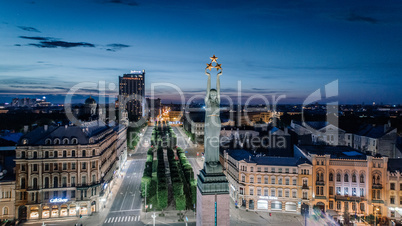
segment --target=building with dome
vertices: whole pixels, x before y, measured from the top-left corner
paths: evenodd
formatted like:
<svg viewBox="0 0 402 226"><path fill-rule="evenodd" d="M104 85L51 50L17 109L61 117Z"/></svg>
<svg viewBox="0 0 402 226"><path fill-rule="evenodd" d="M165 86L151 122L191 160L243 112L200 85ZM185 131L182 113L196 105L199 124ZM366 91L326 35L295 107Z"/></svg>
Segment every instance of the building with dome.
<svg viewBox="0 0 402 226"><path fill-rule="evenodd" d="M85 100L84 109L84 113L91 116L91 117L96 115L97 111L97 103L91 96Z"/></svg>

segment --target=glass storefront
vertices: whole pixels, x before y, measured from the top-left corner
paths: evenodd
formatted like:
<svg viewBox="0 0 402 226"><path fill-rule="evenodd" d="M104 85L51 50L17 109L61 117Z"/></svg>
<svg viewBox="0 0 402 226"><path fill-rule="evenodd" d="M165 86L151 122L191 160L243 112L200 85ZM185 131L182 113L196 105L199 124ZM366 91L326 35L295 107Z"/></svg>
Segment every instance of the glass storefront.
<svg viewBox="0 0 402 226"><path fill-rule="evenodd" d="M87 215L88 213L88 209L86 204L82 204L80 210L80 215Z"/></svg>
<svg viewBox="0 0 402 226"><path fill-rule="evenodd" d="M44 206L42 210L42 218L49 218L50 216L50 208L48 206Z"/></svg>
<svg viewBox="0 0 402 226"><path fill-rule="evenodd" d="M257 205L257 209L262 210L268 210L268 201L266 200L258 200Z"/></svg>
<svg viewBox="0 0 402 226"><path fill-rule="evenodd" d="M287 202L285 205L285 210L288 211L295 211L297 210L297 206L296 203L291 202Z"/></svg>
<svg viewBox="0 0 402 226"><path fill-rule="evenodd" d="M69 214L69 216L76 216L76 206L74 205L70 205Z"/></svg>
<svg viewBox="0 0 402 226"><path fill-rule="evenodd" d="M39 208L37 207L31 207L30 210L30 219L38 219L39 217Z"/></svg>
<svg viewBox="0 0 402 226"><path fill-rule="evenodd" d="M51 217L58 217L59 215L59 213L58 206L54 205L56 206L52 206Z"/></svg>
<svg viewBox="0 0 402 226"><path fill-rule="evenodd" d="M61 205L60 212L60 216L65 217L63 216L68 216L67 205Z"/></svg>
<svg viewBox="0 0 402 226"><path fill-rule="evenodd" d="M271 204L271 210L282 210L282 202L278 201L272 201Z"/></svg>

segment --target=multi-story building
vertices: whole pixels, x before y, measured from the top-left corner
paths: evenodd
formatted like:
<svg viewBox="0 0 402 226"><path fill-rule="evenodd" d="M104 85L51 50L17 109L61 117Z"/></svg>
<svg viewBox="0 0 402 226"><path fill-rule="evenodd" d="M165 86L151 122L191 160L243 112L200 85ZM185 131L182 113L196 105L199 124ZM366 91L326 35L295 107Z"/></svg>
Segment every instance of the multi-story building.
<svg viewBox="0 0 402 226"><path fill-rule="evenodd" d="M143 115L144 117L144 106L147 104L145 100L145 70L140 71L132 71L128 74L124 74L123 77L119 76L119 108L121 113L123 110L127 110L129 119L136 121L140 120Z"/></svg>
<svg viewBox="0 0 402 226"><path fill-rule="evenodd" d="M396 223L392 225L398 224L402 224L402 159L388 159L387 186L387 194L385 202L387 203L388 210L387 211L387 216L390 220L390 221Z"/></svg>
<svg viewBox="0 0 402 226"><path fill-rule="evenodd" d="M101 121L93 121L84 124L80 127L76 126L49 126L39 127L22 137L16 149L16 183L15 192L16 198L15 207L17 219L37 219L86 215L97 212L103 208L110 192L118 162L118 151L123 152L124 147L118 139L123 136L125 130L110 126Z"/></svg>
<svg viewBox="0 0 402 226"><path fill-rule="evenodd" d="M334 145L332 146L341 145L347 145L347 138L350 137L345 131L325 121L305 121L307 122L294 121L292 120L290 127L299 137L299 143L307 145L311 144L316 145ZM302 139L303 136L308 137L308 139Z"/></svg>
<svg viewBox="0 0 402 226"><path fill-rule="evenodd" d="M364 154L346 146L295 146L295 156L303 156L311 161L313 169L313 173L312 177L313 181L313 198L311 203L313 208L317 208L327 212L332 212L335 218L343 222L345 213L348 215L366 216L372 214L378 216L386 216L386 208L387 203L386 196L387 172L387 167L388 157L375 157Z"/></svg>
<svg viewBox="0 0 402 226"><path fill-rule="evenodd" d="M13 220L15 216L15 187L15 180L0 180L0 222L4 220Z"/></svg>
<svg viewBox="0 0 402 226"><path fill-rule="evenodd" d="M298 157L294 158L288 157L278 157L256 156L245 150L230 150L224 152L224 171L228 179L230 188L230 197L234 200L235 204L248 210L280 212L299 213L308 212L313 193L312 192L312 166L309 160L303 157Z"/></svg>

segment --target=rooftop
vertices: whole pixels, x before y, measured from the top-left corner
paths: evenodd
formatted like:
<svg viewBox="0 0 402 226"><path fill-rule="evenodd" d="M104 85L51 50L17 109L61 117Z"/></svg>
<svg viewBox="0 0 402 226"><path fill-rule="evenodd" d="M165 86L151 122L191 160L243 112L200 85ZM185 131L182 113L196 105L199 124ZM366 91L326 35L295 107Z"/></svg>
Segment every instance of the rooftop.
<svg viewBox="0 0 402 226"><path fill-rule="evenodd" d="M243 160L249 163L255 163L258 165L265 165L284 166L297 166L304 163L311 164L311 163L308 159L299 157L281 157L261 156L257 156L243 149L235 149L233 150L229 150L228 153L231 157L239 161Z"/></svg>
<svg viewBox="0 0 402 226"><path fill-rule="evenodd" d="M297 147L302 150L304 153L320 155L330 155L331 158L336 159L366 159L367 155L356 150L348 146L332 146L318 145L320 146L314 145L301 145Z"/></svg>
<svg viewBox="0 0 402 226"><path fill-rule="evenodd" d="M393 172L397 171L402 172L402 159L389 159L388 162L388 168L387 170L391 172Z"/></svg>

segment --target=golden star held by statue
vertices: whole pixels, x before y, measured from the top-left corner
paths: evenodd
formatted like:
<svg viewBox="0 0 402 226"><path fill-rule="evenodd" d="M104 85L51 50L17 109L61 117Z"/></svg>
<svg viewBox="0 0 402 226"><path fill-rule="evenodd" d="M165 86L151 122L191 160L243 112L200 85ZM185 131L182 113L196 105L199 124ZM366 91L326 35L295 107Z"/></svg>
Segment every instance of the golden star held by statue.
<svg viewBox="0 0 402 226"><path fill-rule="evenodd" d="M217 62L218 57L214 57L216 56L214 54L213 57L210 57L211 61L211 63L215 62L216 64Z"/></svg>
<svg viewBox="0 0 402 226"><path fill-rule="evenodd" d="M206 68L207 70L211 70L211 69L215 67L211 64L213 63L209 63L209 65L207 62L207 66Z"/></svg>
<svg viewBox="0 0 402 226"><path fill-rule="evenodd" d="M216 63L215 69L216 67L217 71L220 69L222 70L221 65L221 64Z"/></svg>

